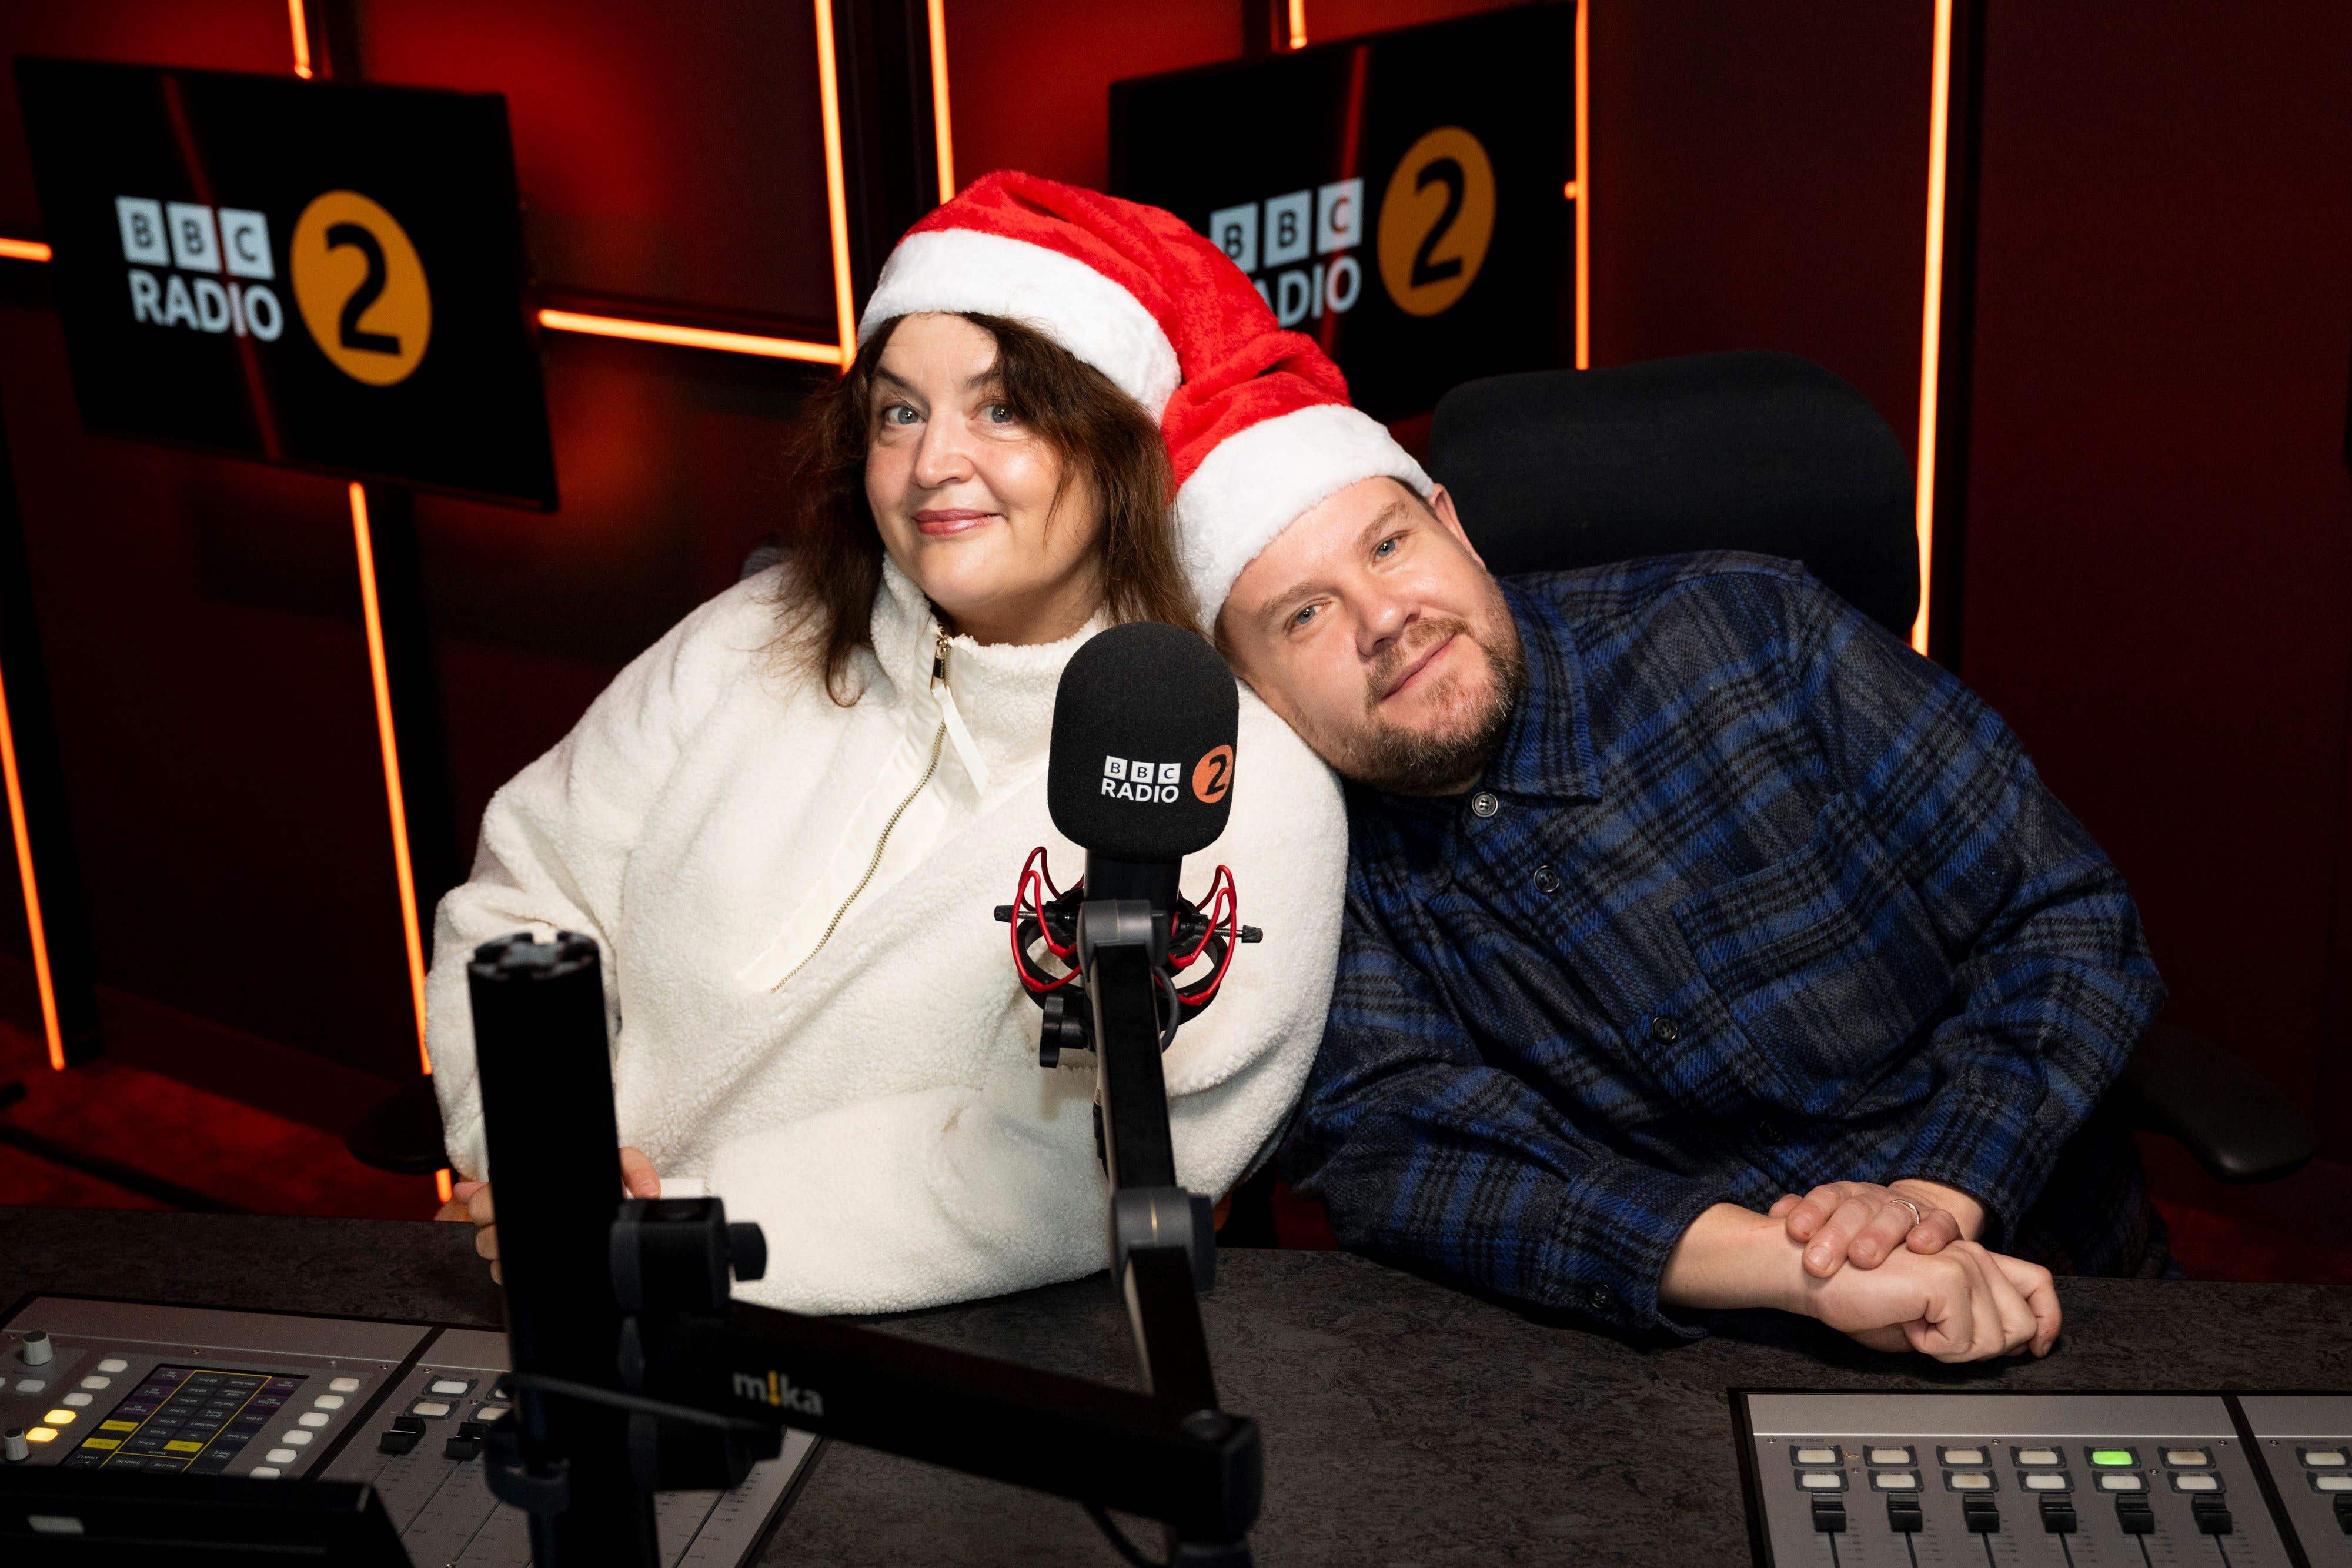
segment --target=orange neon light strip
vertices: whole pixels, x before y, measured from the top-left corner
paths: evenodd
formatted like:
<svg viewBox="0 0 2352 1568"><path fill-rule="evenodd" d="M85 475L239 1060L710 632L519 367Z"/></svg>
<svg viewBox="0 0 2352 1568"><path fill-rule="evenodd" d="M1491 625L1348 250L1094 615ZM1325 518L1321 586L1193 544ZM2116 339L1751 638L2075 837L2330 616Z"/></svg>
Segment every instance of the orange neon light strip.
<svg viewBox="0 0 2352 1568"><path fill-rule="evenodd" d="M1935 0L1920 392L1916 503L1916 530L1920 596L1917 615L1911 632L1911 646L1923 656L1927 652L1934 518L1933 512L1940 348L1941 303L1949 99L1951 0Z"/></svg>
<svg viewBox="0 0 2352 1568"><path fill-rule="evenodd" d="M549 329L833 365L841 363L841 349L836 345L552 309L539 310L539 323Z"/></svg>
<svg viewBox="0 0 2352 1568"><path fill-rule="evenodd" d="M1576 178L1569 192L1575 204L1576 294L1575 298L1576 369L1584 370L1591 366L1588 37L1589 0L1578 0L1575 33Z"/></svg>
<svg viewBox="0 0 2352 1568"><path fill-rule="evenodd" d="M0 776L4 776L34 964L50 1062L55 1071L66 1070L62 1032L47 952L47 942L4 681L0 681Z"/></svg>
<svg viewBox="0 0 2352 1568"><path fill-rule="evenodd" d="M856 323L853 304L835 40L830 0L814 0L820 78L820 101L840 350L836 363L845 368L854 361L856 350Z"/></svg>
<svg viewBox="0 0 2352 1568"><path fill-rule="evenodd" d="M418 914L373 555L372 536L363 486L354 481L348 489L359 570L363 616L379 731L381 755L389 805L397 883L401 901L420 1057L425 1073L433 1071L425 1044L425 960Z"/></svg>
<svg viewBox="0 0 2352 1568"><path fill-rule="evenodd" d="M1293 50L1303 49L1308 42L1305 13L1305 0L1289 0L1288 10L1289 48Z"/></svg>
<svg viewBox="0 0 2352 1568"><path fill-rule="evenodd" d="M51 261L53 256L52 247L42 242L16 239L0 238L0 257L44 264Z"/></svg>
<svg viewBox="0 0 2352 1568"><path fill-rule="evenodd" d="M304 0L288 0L294 56L294 73L300 78L308 80L313 77Z"/></svg>
<svg viewBox="0 0 2352 1568"><path fill-rule="evenodd" d="M957 189L953 170L953 155L944 9L944 0L929 0L929 24L937 160L939 177L940 199L943 204L952 199Z"/></svg>

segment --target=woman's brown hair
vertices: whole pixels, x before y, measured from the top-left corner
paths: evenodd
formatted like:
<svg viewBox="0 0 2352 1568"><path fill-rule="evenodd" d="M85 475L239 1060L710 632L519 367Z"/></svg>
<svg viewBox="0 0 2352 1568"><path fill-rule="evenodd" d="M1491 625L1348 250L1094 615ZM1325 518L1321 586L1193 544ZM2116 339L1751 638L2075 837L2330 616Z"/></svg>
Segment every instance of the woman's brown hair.
<svg viewBox="0 0 2352 1568"><path fill-rule="evenodd" d="M1003 401L1062 459L1056 502L1078 478L1087 480L1103 516L1103 580L1107 611L1114 622L1144 620L1198 629L1185 580L1175 557L1169 459L1154 418L1106 377L1031 327L1001 317L965 314L996 340L994 369ZM783 536L792 551L782 600L789 643L837 705L849 706L859 695L845 688L855 650L870 645L872 611L886 553L865 489L865 465L876 417L873 402L877 367L898 323L894 319L863 346L847 374L813 395L796 421L788 455L788 524Z"/></svg>

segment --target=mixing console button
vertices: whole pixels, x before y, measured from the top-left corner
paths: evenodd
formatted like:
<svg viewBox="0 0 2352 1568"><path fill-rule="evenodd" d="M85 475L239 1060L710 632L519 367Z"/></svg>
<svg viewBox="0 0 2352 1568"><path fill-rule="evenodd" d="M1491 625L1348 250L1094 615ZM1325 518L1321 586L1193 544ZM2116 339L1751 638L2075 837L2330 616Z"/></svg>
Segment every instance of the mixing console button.
<svg viewBox="0 0 2352 1568"><path fill-rule="evenodd" d="M304 1412L296 1418L300 1426L312 1428L323 1427L330 1423L332 1417L322 1411Z"/></svg>
<svg viewBox="0 0 2352 1568"><path fill-rule="evenodd" d="M99 1362L96 1370L100 1373L109 1374L118 1374L127 1370L128 1363L125 1359L118 1357L110 1357Z"/></svg>
<svg viewBox="0 0 2352 1568"><path fill-rule="evenodd" d="M2323 1493L2352 1494L2352 1475L2344 1476L2315 1473L2311 1477L2313 1490Z"/></svg>
<svg viewBox="0 0 2352 1568"><path fill-rule="evenodd" d="M1918 1490L1918 1477L1915 1471L1878 1471L1872 1474L1873 1484L1878 1490L1915 1492Z"/></svg>
<svg viewBox="0 0 2352 1568"><path fill-rule="evenodd" d="M81 1379L79 1386L86 1389L98 1390L110 1386L111 1377L98 1375L89 1375Z"/></svg>
<svg viewBox="0 0 2352 1568"><path fill-rule="evenodd" d="M359 1378L352 1376L339 1376L331 1379L329 1385L331 1391L339 1393L348 1393L355 1391L359 1388L361 1382Z"/></svg>
<svg viewBox="0 0 2352 1568"><path fill-rule="evenodd" d="M1948 1490L1962 1492L1986 1492L1995 1490L1995 1479L1986 1471L1961 1470L1947 1472Z"/></svg>
<svg viewBox="0 0 2352 1568"><path fill-rule="evenodd" d="M22 1394L37 1394L44 1391L47 1386L46 1379L19 1379L16 1385L16 1392Z"/></svg>
<svg viewBox="0 0 2352 1568"><path fill-rule="evenodd" d="M509 1408L506 1404L485 1403L477 1405L474 1413L474 1419L486 1423L494 1421L507 1414Z"/></svg>
<svg viewBox="0 0 2352 1568"><path fill-rule="evenodd" d="M2300 1458L2306 1467L2315 1468L2347 1469L2347 1450L2341 1448L2305 1448L2298 1450Z"/></svg>
<svg viewBox="0 0 2352 1568"><path fill-rule="evenodd" d="M433 1401L417 1401L409 1407L409 1414L434 1418L446 1417L451 1412L451 1407L447 1403Z"/></svg>
<svg viewBox="0 0 2352 1568"><path fill-rule="evenodd" d="M2046 1448L2018 1448L2013 1449L2014 1461L2021 1467L2054 1467L2063 1464L2063 1454L2057 1449Z"/></svg>
<svg viewBox="0 0 2352 1568"><path fill-rule="evenodd" d="M280 1469L271 1467L260 1467L247 1473L256 1479L275 1479L282 1475Z"/></svg>
<svg viewBox="0 0 2352 1568"><path fill-rule="evenodd" d="M317 1408L331 1411L341 1408L345 1403L343 1396L329 1394L315 1397L313 1403Z"/></svg>
<svg viewBox="0 0 2352 1568"><path fill-rule="evenodd" d="M2095 1467L2108 1468L2132 1468L2137 1465L2136 1450L2128 1448L2094 1448L2086 1450L2090 1463Z"/></svg>
<svg viewBox="0 0 2352 1568"><path fill-rule="evenodd" d="M2184 1493L2216 1492L2221 1490L2220 1478L2212 1474L2175 1474L2170 1477L2172 1490Z"/></svg>
<svg viewBox="0 0 2352 1568"><path fill-rule="evenodd" d="M26 1434L26 1440L30 1443L39 1444L53 1441L58 1435L53 1427L40 1426L29 1429Z"/></svg>
<svg viewBox="0 0 2352 1568"><path fill-rule="evenodd" d="M79 1418L76 1410L59 1408L48 1410L44 1418L48 1424L58 1427L69 1425Z"/></svg>
<svg viewBox="0 0 2352 1568"><path fill-rule="evenodd" d="M1958 1448L1947 1447L1940 1450L1942 1461L1946 1466L1981 1466L1988 1463L1986 1451L1979 1447Z"/></svg>
<svg viewBox="0 0 2352 1568"><path fill-rule="evenodd" d="M1910 1466L1914 1461L1912 1449L1907 1446L1896 1448L1874 1447L1867 1450L1867 1462L1874 1466Z"/></svg>
<svg viewBox="0 0 2352 1568"><path fill-rule="evenodd" d="M2097 1479L2100 1489L2108 1492L2120 1493L2143 1492L2146 1489L2145 1479L2137 1474L2101 1474Z"/></svg>
<svg viewBox="0 0 2352 1568"><path fill-rule="evenodd" d="M2163 1449L2163 1462L2169 1467L2183 1468L2210 1467L2212 1463L2210 1451L2202 1448L2175 1448Z"/></svg>
<svg viewBox="0 0 2352 1568"><path fill-rule="evenodd" d="M266 1457L270 1463L279 1465L294 1463L299 1457L296 1449L285 1448L276 1448L268 1451Z"/></svg>
<svg viewBox="0 0 2352 1568"><path fill-rule="evenodd" d="M1824 1447L1801 1447L1791 1451L1795 1464L1815 1466L1834 1465L1840 1462L1840 1454L1836 1448Z"/></svg>
<svg viewBox="0 0 2352 1568"><path fill-rule="evenodd" d="M312 1430L297 1428L286 1431L279 1436L278 1441L285 1444L302 1446L309 1446L314 1439L315 1434Z"/></svg>
<svg viewBox="0 0 2352 1568"><path fill-rule="evenodd" d="M1798 1485L1802 1490L1817 1491L1843 1490L1845 1482L1843 1473L1835 1471L1804 1470L1798 1473Z"/></svg>
<svg viewBox="0 0 2352 1568"><path fill-rule="evenodd" d="M62 1398L62 1404L78 1408L85 1407L92 1403L92 1395L78 1392L66 1395Z"/></svg>
<svg viewBox="0 0 2352 1568"><path fill-rule="evenodd" d="M2021 1485L2027 1490L2047 1492L2063 1492L2071 1490L2071 1479L2063 1473L2044 1472L2030 1472L2020 1475Z"/></svg>
<svg viewBox="0 0 2352 1568"><path fill-rule="evenodd" d="M432 1383L428 1390L432 1395L457 1397L468 1394L474 1385L471 1380L443 1378Z"/></svg>

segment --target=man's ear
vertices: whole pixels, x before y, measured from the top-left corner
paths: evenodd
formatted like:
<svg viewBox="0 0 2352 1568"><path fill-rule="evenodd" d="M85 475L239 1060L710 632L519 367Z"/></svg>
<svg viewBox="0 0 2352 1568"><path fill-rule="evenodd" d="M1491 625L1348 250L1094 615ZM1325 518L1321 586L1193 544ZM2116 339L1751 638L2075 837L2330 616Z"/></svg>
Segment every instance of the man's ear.
<svg viewBox="0 0 2352 1568"><path fill-rule="evenodd" d="M1443 526L1482 569L1486 569L1485 561L1468 538L1460 519L1451 495L1442 484L1433 482L1433 487L1427 501L1430 509Z"/></svg>

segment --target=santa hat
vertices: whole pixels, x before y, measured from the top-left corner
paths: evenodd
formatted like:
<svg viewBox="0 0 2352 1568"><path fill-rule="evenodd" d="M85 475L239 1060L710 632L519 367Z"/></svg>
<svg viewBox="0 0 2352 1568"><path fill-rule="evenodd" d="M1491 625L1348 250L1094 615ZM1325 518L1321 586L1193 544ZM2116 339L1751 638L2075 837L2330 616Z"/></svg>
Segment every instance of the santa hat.
<svg viewBox="0 0 2352 1568"><path fill-rule="evenodd" d="M887 257L859 325L861 348L883 325L903 315L936 311L994 315L1033 327L1104 375L1157 418L1181 379L1177 339L1184 267L1167 265L1171 232L1184 226L1164 211L1016 172L989 173L914 225Z"/></svg>
<svg viewBox="0 0 2352 1568"><path fill-rule="evenodd" d="M1109 379L1160 420L1174 467L1179 557L1203 617L1213 622L1238 573L1297 517L1330 495L1363 478L1390 475L1427 496L1430 479L1380 423L1349 406L1344 377L1310 338L1280 329L1264 298L1222 249L1166 211L1013 171L988 174L915 225L888 257L858 328L861 346L889 320L915 312L949 311L1006 317L1034 327Z"/></svg>
<svg viewBox="0 0 2352 1568"><path fill-rule="evenodd" d="M1294 519L1333 494L1366 478L1394 477L1425 498L1433 489L1428 475L1381 423L1349 405L1344 375L1311 338L1280 329L1265 300L1223 253L1211 247L1222 270L1188 315L1178 346L1186 377L1161 417L1178 487L1175 508L1180 559L1204 621L1213 622L1237 577Z"/></svg>

